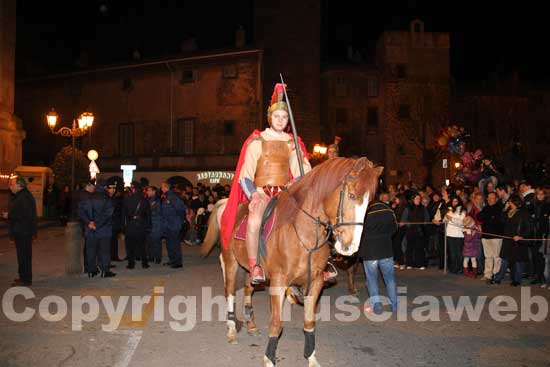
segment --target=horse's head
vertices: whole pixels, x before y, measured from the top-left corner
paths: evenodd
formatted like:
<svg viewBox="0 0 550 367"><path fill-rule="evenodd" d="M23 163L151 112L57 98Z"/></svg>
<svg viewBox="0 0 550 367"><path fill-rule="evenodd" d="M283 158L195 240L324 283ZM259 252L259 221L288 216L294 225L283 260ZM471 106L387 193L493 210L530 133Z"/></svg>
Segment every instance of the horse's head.
<svg viewBox="0 0 550 367"><path fill-rule="evenodd" d="M338 253L345 256L350 256L358 251L363 227L362 225L369 201L374 197L379 177L383 171L383 167L374 167L372 162L365 157L356 160L351 170L344 178L341 185L332 194L328 196L325 202L325 212L328 216L331 223L335 228L334 232L335 240L335 248Z"/></svg>

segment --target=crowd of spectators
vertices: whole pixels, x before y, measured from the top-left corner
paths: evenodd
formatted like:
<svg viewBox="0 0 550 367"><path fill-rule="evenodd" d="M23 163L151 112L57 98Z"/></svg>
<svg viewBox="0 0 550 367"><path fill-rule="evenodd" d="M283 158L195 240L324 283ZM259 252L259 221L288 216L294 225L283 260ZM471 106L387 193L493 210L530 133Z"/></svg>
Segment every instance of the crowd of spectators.
<svg viewBox="0 0 550 367"><path fill-rule="evenodd" d="M400 227L393 237L394 266L402 270L411 269L425 270L430 264L442 269L446 266L451 273L460 274L473 279L478 278L491 284L500 284L506 275L510 272L511 286L519 286L526 278L530 284L540 284L544 288L550 287L550 247L548 238L550 206L549 187L536 186L528 179L516 179L509 182L500 182L487 163L487 168L477 185L452 185L435 188L429 185L418 186L413 183L391 185L379 195L379 200L389 205L394 211Z"/></svg>

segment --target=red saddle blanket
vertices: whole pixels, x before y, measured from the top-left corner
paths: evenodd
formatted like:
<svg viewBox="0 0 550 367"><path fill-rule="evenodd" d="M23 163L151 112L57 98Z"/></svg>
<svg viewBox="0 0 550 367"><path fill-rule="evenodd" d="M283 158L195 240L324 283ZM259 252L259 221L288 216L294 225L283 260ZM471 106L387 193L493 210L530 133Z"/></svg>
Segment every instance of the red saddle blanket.
<svg viewBox="0 0 550 367"><path fill-rule="evenodd" d="M276 215L276 211L274 211L272 215L268 218L265 224L264 229L261 234L266 242L269 237L273 228ZM248 219L248 215L245 215L236 232L234 238L240 240L246 241L246 231Z"/></svg>

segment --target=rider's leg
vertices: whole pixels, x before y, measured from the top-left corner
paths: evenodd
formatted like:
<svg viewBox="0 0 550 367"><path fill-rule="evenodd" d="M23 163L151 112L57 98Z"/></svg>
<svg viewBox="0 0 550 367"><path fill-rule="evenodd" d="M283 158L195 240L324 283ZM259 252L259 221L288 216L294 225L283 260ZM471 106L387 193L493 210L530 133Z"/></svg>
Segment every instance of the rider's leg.
<svg viewBox="0 0 550 367"><path fill-rule="evenodd" d="M249 269L251 276L251 280L252 284L262 282L265 278L262 269L254 266L257 265L257 257L260 227L263 214L267 206L268 199L266 195L262 193L251 201L249 205L249 209L246 238L246 243L248 254Z"/></svg>

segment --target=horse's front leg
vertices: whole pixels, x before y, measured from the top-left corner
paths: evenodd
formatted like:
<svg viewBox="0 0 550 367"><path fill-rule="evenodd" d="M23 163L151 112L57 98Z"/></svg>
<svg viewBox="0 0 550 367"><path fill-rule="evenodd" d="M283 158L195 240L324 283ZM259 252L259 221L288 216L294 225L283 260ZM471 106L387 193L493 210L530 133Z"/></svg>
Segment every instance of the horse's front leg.
<svg viewBox="0 0 550 367"><path fill-rule="evenodd" d="M252 303L252 296L254 291L254 287L250 284L250 273L246 272L245 280L244 297L244 318L246 322L247 327L247 331L250 336L256 336L260 334L255 323L254 319L254 315Z"/></svg>
<svg viewBox="0 0 550 367"><path fill-rule="evenodd" d="M228 251L221 255L220 258L224 279L226 301L227 303L227 329L228 327L227 338L229 344L238 344L237 335L237 320L235 311L236 277L237 269L238 265L234 257Z"/></svg>
<svg viewBox="0 0 550 367"><path fill-rule="evenodd" d="M282 330L282 314L283 302L285 298L285 293L287 287L280 277L273 277L271 281L271 286L269 287L271 307L271 314L269 326L269 334L268 345L264 357L264 367L272 367L276 365L276 353L279 337Z"/></svg>
<svg viewBox="0 0 550 367"><path fill-rule="evenodd" d="M316 323L315 318L316 305L323 285L323 278L321 274L312 280L310 291L308 296L305 297L304 302L304 333L305 339L304 356L308 361L308 367L321 367L315 356L315 327Z"/></svg>

